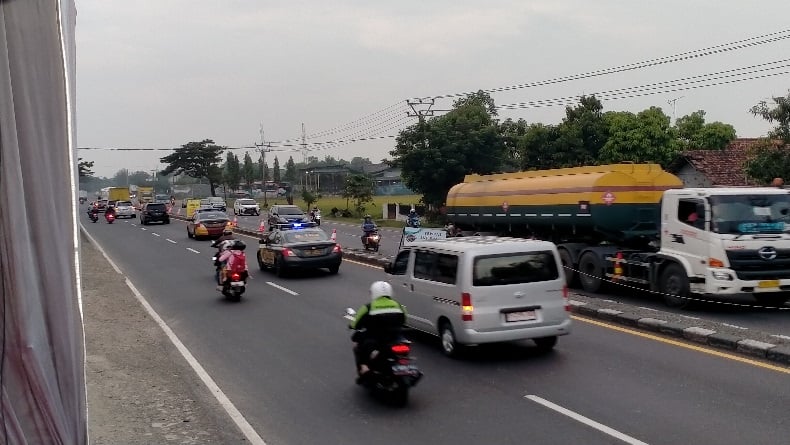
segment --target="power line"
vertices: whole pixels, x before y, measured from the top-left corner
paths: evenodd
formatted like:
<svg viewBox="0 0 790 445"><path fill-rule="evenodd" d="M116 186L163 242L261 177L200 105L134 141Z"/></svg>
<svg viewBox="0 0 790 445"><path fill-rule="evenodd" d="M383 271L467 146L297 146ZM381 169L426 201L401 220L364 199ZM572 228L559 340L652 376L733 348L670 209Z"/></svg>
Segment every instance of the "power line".
<svg viewBox="0 0 790 445"><path fill-rule="evenodd" d="M554 84L634 70L670 63L718 54L780 41L790 38L790 29L784 30L732 42L658 58L609 68L545 80L483 90L489 93L501 92ZM429 97L436 99L460 97L475 93L473 92L440 95Z"/></svg>

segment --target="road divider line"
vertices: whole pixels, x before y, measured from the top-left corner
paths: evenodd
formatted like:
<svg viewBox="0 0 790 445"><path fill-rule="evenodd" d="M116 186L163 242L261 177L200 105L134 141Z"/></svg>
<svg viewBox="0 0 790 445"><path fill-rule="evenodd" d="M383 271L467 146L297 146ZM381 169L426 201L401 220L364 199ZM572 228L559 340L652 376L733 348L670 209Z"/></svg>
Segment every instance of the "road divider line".
<svg viewBox="0 0 790 445"><path fill-rule="evenodd" d="M700 352L758 367L775 371L786 374L790 374L790 368L777 366L755 360L750 359L691 344L678 341L651 334L638 331L583 317L572 315L572 319L605 328L649 339L667 344Z"/></svg>
<svg viewBox="0 0 790 445"><path fill-rule="evenodd" d="M176 244L177 244L177 242L168 238L165 240L171 243Z"/></svg>
<svg viewBox="0 0 790 445"><path fill-rule="evenodd" d="M265 282L269 285L289 294L296 296L300 295L299 294L289 289L276 284L277 283L269 282Z"/></svg>
<svg viewBox="0 0 790 445"><path fill-rule="evenodd" d="M141 227L141 230L146 231L147 231L147 228Z"/></svg>
<svg viewBox="0 0 790 445"><path fill-rule="evenodd" d="M371 268L383 270L384 269L380 266L370 264L353 260L347 259L348 258L343 258L342 262L347 262L358 265L365 266Z"/></svg>
<svg viewBox="0 0 790 445"><path fill-rule="evenodd" d="M161 236L160 234L152 232L152 235L159 237Z"/></svg>
<svg viewBox="0 0 790 445"><path fill-rule="evenodd" d="M197 254L200 254L200 252L194 249L190 248L186 248L186 250L190 251Z"/></svg>
<svg viewBox="0 0 790 445"><path fill-rule="evenodd" d="M239 428L249 442L255 445L266 445L266 443L250 424L243 415L221 389L213 379L153 308L136 288L128 278L126 278L126 284L132 291L137 299L168 337L173 344L181 354L215 398Z"/></svg>
<svg viewBox="0 0 790 445"><path fill-rule="evenodd" d="M130 226L136 227L137 225L133 223L129 223L132 225Z"/></svg>
<svg viewBox="0 0 790 445"><path fill-rule="evenodd" d="M648 444L614 429L595 421L575 412L535 395L526 395L525 398L557 412L588 426L631 445L648 445Z"/></svg>

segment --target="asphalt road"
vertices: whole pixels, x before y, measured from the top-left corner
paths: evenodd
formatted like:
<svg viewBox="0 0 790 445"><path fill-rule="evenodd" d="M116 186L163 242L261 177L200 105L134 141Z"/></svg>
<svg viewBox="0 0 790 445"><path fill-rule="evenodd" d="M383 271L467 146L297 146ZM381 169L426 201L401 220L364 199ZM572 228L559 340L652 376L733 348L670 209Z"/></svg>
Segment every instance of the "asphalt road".
<svg viewBox="0 0 790 445"><path fill-rule="evenodd" d="M225 302L214 288L209 241L187 240L184 222L173 220L171 225L139 227L136 220L91 224L84 216L82 222L197 358L268 444L400 444L405 443L468 444L647 443L786 444L790 435L788 371L701 352L697 345L692 349L577 318L571 335L561 338L555 353L538 356L529 344L480 348L463 361L443 358L435 339L418 336L413 346L425 378L413 392L409 407L400 410L377 403L353 383L353 362L343 309L366 303L369 282L385 276L381 270L345 261L338 276L319 271L282 280L267 272L253 270L248 292L239 304Z"/></svg>

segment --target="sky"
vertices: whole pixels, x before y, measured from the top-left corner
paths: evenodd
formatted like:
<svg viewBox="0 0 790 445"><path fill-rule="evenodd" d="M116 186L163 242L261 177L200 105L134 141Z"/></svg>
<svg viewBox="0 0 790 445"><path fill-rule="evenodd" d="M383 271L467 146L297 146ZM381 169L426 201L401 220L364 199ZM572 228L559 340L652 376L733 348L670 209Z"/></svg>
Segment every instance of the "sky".
<svg viewBox="0 0 790 445"><path fill-rule="evenodd" d="M497 105L533 102L525 108L500 109L498 116L555 125L563 119L565 102L557 99L634 87L641 89L609 93L603 111L640 111L656 105L675 118L704 109L707 122L720 121L734 125L739 137L760 137L770 129L770 124L749 114L749 108L763 100L787 95L790 88L790 62L782 62L790 52L790 2L783 0L748 2L732 0L665 0L652 2L633 0L403 0L396 2L371 1L161 0L75 0L77 9L77 146L99 149L78 151L83 160L93 161L95 175L112 177L120 169L150 171L165 168L158 160L186 142L210 139L226 147L253 147L263 140L270 145L267 162L277 156L282 166L290 155L298 162L308 156L347 159L360 155L376 162L389 157L399 130L416 122L406 101L432 97L436 116L451 107L456 94L489 89ZM709 54L614 73L550 83L543 82L657 59L718 46ZM723 45L748 39L743 48L725 51ZM414 110L428 110L428 105L414 105ZM531 85L499 92L502 87ZM249 150L233 150L241 158ZM301 147L303 123L306 146ZM119 151L110 148L147 150Z"/></svg>

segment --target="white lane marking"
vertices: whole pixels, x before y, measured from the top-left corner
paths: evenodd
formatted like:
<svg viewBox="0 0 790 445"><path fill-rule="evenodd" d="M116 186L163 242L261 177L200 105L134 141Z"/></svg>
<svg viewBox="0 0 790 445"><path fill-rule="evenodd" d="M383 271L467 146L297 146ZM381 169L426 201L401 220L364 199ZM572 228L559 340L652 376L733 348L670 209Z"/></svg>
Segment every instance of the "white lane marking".
<svg viewBox="0 0 790 445"><path fill-rule="evenodd" d="M658 310L653 308L638 306L637 308L641 309L646 310L657 312L658 312Z"/></svg>
<svg viewBox="0 0 790 445"><path fill-rule="evenodd" d="M141 227L141 230L146 231L147 231L147 228Z"/></svg>
<svg viewBox="0 0 790 445"><path fill-rule="evenodd" d="M176 244L177 244L177 242L168 238L168 239L165 240L169 242L171 243Z"/></svg>
<svg viewBox="0 0 790 445"><path fill-rule="evenodd" d="M646 443L599 423L579 414L553 403L538 396L532 395L526 395L525 398L526 398L555 411L571 418L577 421L600 431L631 445L647 445Z"/></svg>
<svg viewBox="0 0 790 445"><path fill-rule="evenodd" d="M87 230L83 232L90 241L99 251L107 260L112 267L118 274L122 274L121 269L112 261L108 255L104 250L93 237L89 234Z"/></svg>
<svg viewBox="0 0 790 445"><path fill-rule="evenodd" d="M231 401L219 387L213 379L175 334L158 314L150 305L145 298L135 287L130 280L126 277L126 283L141 304L160 327L210 391L240 429L246 438L251 444L260 445L266 445L266 443Z"/></svg>
<svg viewBox="0 0 790 445"><path fill-rule="evenodd" d="M190 248L185 248L189 251L193 252L197 254L201 253L200 252L194 249Z"/></svg>
<svg viewBox="0 0 790 445"><path fill-rule="evenodd" d="M773 337L785 340L790 340L790 336L778 334L772 334L771 337Z"/></svg>
<svg viewBox="0 0 790 445"><path fill-rule="evenodd" d="M129 223L132 225L130 226L136 227L137 225L133 223Z"/></svg>
<svg viewBox="0 0 790 445"><path fill-rule="evenodd" d="M737 329L744 330L749 330L747 329L749 328L727 323L722 323L723 326L725 326Z"/></svg>
<svg viewBox="0 0 790 445"><path fill-rule="evenodd" d="M292 295L299 295L298 293L286 288L276 284L272 282L265 282L269 285L283 291Z"/></svg>
<svg viewBox="0 0 790 445"><path fill-rule="evenodd" d="M159 237L161 236L160 234L152 232L152 235Z"/></svg>

